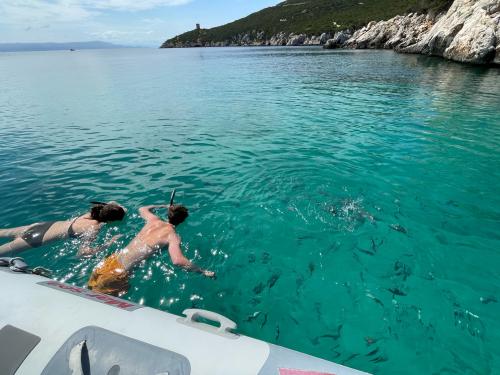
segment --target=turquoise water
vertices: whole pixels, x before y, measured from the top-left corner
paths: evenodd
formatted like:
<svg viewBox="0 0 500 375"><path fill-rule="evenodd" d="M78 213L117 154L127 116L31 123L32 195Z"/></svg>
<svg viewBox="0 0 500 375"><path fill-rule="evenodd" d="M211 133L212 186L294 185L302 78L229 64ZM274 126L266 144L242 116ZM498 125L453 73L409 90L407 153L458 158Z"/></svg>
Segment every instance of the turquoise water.
<svg viewBox="0 0 500 375"><path fill-rule="evenodd" d="M106 231L104 237L120 231L128 241L143 223L135 212L140 205L166 202L172 188L178 188L177 200L189 206L192 215L180 230L188 257L217 272L218 279L211 280L173 268L165 252L143 263L132 276L132 288L125 298L177 314L192 306L218 311L239 323L239 332L377 374L498 374L500 370L500 229L500 70L457 65L440 59L395 54L388 51L324 51L316 48L178 49L172 50L136 49L97 51L18 53L0 55L0 183L1 228L68 217L85 212L90 200L119 200L132 212L125 222ZM83 286L94 266L107 254L84 260L75 257L77 244L69 242L23 252L30 264L52 268L57 279Z"/></svg>

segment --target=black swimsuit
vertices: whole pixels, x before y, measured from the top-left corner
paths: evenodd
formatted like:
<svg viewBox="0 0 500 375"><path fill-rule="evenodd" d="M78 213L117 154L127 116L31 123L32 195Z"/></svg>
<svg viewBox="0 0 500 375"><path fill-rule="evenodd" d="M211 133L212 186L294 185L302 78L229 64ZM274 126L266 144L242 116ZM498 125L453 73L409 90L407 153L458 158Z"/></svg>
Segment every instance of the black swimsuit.
<svg viewBox="0 0 500 375"><path fill-rule="evenodd" d="M22 234L21 238L25 241L32 247L40 247L43 243L43 238L46 233L52 226L56 221L51 221L35 224L32 226Z"/></svg>
<svg viewBox="0 0 500 375"><path fill-rule="evenodd" d="M68 229L67 235L68 233L68 238L76 238L77 236L73 229L73 225L76 221L79 218L77 217L74 219L73 219Z"/></svg>
<svg viewBox="0 0 500 375"><path fill-rule="evenodd" d="M22 234L21 238L29 244L32 248L39 247L43 244L43 239L47 231L51 228L53 224L58 221L47 221L49 222L44 222L32 225L31 227ZM74 222L79 218L77 216L71 223L69 227L67 232L68 238L73 238L77 237L76 233L74 232L73 227Z"/></svg>

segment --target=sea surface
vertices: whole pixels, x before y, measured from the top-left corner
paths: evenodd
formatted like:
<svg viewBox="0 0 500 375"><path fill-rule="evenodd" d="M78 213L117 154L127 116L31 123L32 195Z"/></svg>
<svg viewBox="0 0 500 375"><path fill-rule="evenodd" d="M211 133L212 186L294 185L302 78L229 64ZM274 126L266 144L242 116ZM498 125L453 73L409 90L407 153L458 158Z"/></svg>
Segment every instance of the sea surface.
<svg viewBox="0 0 500 375"><path fill-rule="evenodd" d="M67 219L86 212L91 200L118 200L130 210L125 222L106 228L99 241L116 233L124 233L120 245L89 259L76 258L77 242L67 241L21 253L30 264L51 268L56 279L84 287L94 265L133 237L143 223L136 210L142 205L166 203L172 189L177 188L177 201L190 207L190 217L179 229L187 256L201 266L216 271L216 281L172 267L167 251L156 255L135 269L127 299L177 314L192 306L216 311L237 322L241 333L377 374L500 374L500 69L462 65L437 58L398 54L388 51L325 51L315 48L224 48L216 49L137 49L10 53L0 53L0 227L18 226L46 220Z"/></svg>

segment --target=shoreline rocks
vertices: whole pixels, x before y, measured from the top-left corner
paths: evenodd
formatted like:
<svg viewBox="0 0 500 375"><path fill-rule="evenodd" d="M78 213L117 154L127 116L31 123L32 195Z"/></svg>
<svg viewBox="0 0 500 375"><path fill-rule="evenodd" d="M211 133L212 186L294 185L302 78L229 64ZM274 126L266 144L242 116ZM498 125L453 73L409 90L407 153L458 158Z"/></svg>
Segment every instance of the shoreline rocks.
<svg viewBox="0 0 500 375"><path fill-rule="evenodd" d="M400 49L400 52L425 54L439 56L456 61L476 64L499 63L500 29L500 0L455 0L448 12L438 19L433 26L417 43Z"/></svg>
<svg viewBox="0 0 500 375"><path fill-rule="evenodd" d="M324 48L326 49L330 49L339 48L343 47L348 40L352 37L352 33L348 30L345 30L335 33L332 39L328 39L324 44Z"/></svg>
<svg viewBox="0 0 500 375"><path fill-rule="evenodd" d="M402 53L410 53L444 57L444 58L460 62L476 64L500 64L500 0L455 0L447 12L438 16L410 14L406 16L397 16L387 21L371 22L366 26L355 32L351 38L344 43L343 48L379 48L392 49Z"/></svg>
<svg viewBox="0 0 500 375"><path fill-rule="evenodd" d="M215 42L180 42L176 43L171 40L164 43L161 48L188 47L258 46L309 46L322 45L327 49L340 48L363 49L393 49L398 52L438 56L455 61L474 64L495 64L500 65L500 0L455 0L447 12L438 15L410 13L404 16L397 16L385 21L373 21L353 33L349 30L338 31L332 36L326 32L319 35L311 35L279 32L268 39L263 31L253 31L249 33L235 36L230 40Z"/></svg>
<svg viewBox="0 0 500 375"><path fill-rule="evenodd" d="M286 45L289 46L298 46L303 45L307 38L308 37L304 34L300 34L298 35L291 35ZM311 40L307 41L310 42L310 41Z"/></svg>
<svg viewBox="0 0 500 375"><path fill-rule="evenodd" d="M407 46L415 43L421 40L425 34L434 25L434 20L430 15L416 14L410 14L405 16L397 16L387 21L371 22L363 28L356 31L342 46L346 48L361 49L397 49L403 46Z"/></svg>

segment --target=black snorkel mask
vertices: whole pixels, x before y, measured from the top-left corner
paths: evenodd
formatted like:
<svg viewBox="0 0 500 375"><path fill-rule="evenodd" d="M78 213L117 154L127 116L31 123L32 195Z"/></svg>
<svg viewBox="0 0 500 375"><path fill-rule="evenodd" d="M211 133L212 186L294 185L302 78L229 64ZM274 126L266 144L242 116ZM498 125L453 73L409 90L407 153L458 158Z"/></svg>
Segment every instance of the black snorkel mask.
<svg viewBox="0 0 500 375"><path fill-rule="evenodd" d="M100 205L104 206L109 204L105 202L94 201L89 202L93 205Z"/></svg>

